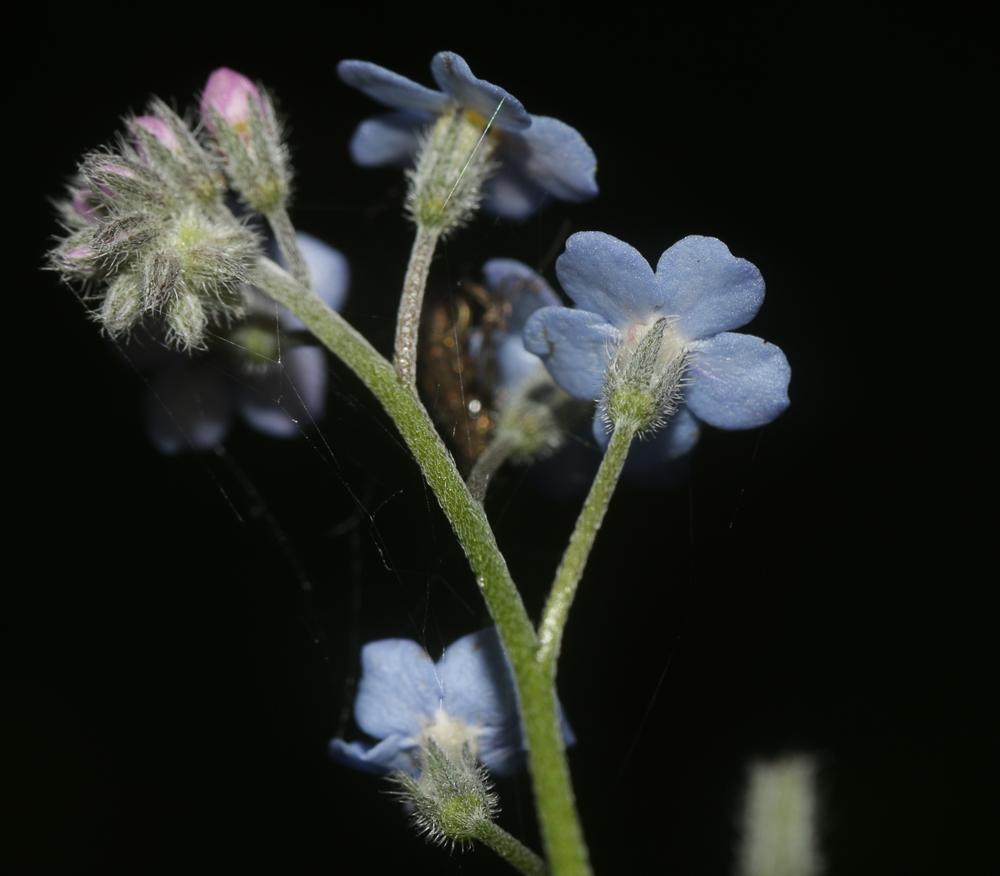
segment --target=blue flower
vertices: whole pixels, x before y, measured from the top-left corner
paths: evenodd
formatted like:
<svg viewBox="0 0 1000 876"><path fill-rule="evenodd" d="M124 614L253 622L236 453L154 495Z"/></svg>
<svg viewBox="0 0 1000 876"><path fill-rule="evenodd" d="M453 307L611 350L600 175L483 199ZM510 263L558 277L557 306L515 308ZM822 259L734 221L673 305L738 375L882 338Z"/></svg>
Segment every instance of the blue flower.
<svg viewBox="0 0 1000 876"><path fill-rule="evenodd" d="M273 437L291 438L324 413L327 375L325 355L321 347L293 338L305 328L297 318L250 287L245 288L246 318L225 330L225 337L204 353L191 356L170 351L149 350L155 357L146 400L146 427L150 440L163 454L212 449L225 439L237 415L258 431ZM344 255L317 239L301 232L296 237L311 274L313 290L331 307L339 310L346 297L349 273Z"/></svg>
<svg viewBox="0 0 1000 876"><path fill-rule="evenodd" d="M502 774L512 772L520 763L523 748L513 680L494 628L490 628L462 637L449 646L435 664L423 648L411 639L388 639L367 643L361 651L362 674L354 707L355 720L362 731L380 741L374 744L332 739L329 748L334 758L350 766L378 774L399 770L415 775L420 771L420 749L430 738L447 754L455 757L467 743L473 755L492 771Z"/></svg>
<svg viewBox="0 0 1000 876"><path fill-rule="evenodd" d="M459 108L482 119L483 124L494 116L492 130L496 138L495 158L501 167L484 188L484 208L504 218L521 219L533 213L547 196L576 203L597 196L595 155L577 130L556 119L528 114L521 103L502 88L475 77L465 61L453 52L438 52L431 61L431 72L440 90L430 89L373 63L356 60L341 60L337 71L344 82L395 111L367 119L359 125L349 146L353 160L362 166L407 165L419 150L421 133L436 116Z"/></svg>
<svg viewBox="0 0 1000 876"><path fill-rule="evenodd" d="M554 379L569 393L581 399L601 400L611 360L622 350L636 345L654 325L665 319L662 349L684 365L681 406L664 434L662 452L676 457L697 442L699 420L724 429L748 429L773 421L788 405L789 364L780 348L757 337L730 331L749 322L758 312L764 298L764 282L755 265L733 256L725 245L714 237L688 236L663 252L655 271L634 248L600 231L572 234L555 267L561 284L578 308L548 307L535 312L524 329L526 349L542 357ZM605 441L603 428L594 432Z"/></svg>

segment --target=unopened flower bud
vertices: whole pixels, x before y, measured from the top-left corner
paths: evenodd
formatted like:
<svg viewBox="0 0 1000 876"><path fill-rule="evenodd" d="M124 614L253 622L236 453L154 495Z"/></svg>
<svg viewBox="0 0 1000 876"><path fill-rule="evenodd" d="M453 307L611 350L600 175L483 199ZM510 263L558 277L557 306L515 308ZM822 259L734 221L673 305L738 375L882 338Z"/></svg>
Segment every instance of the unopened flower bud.
<svg viewBox="0 0 1000 876"><path fill-rule="evenodd" d="M198 295L184 291L167 309L166 318L168 333L168 341L183 349L196 349L204 346L204 337L208 322L206 310Z"/></svg>
<svg viewBox="0 0 1000 876"><path fill-rule="evenodd" d="M290 190L290 172L287 153L273 105L267 95L243 75L227 68L222 68L210 74L201 102L201 113L204 125L213 138L229 181L249 208L266 216L284 207Z"/></svg>
<svg viewBox="0 0 1000 876"><path fill-rule="evenodd" d="M144 115L133 118L132 122L135 127L146 132L154 138L163 146L171 152L177 152L180 146L178 137L168 122L159 116L151 115ZM143 154L141 139L137 144L138 151Z"/></svg>
<svg viewBox="0 0 1000 876"><path fill-rule="evenodd" d="M94 196L93 192L86 189L78 189L71 192L70 204L77 217L87 224L92 225L98 221L94 203Z"/></svg>
<svg viewBox="0 0 1000 876"><path fill-rule="evenodd" d="M216 132L220 120L243 135L249 137L251 119L254 113L264 115L264 104L260 91L254 83L241 73L224 67L216 70L209 76L201 100L200 108L202 121L209 131Z"/></svg>

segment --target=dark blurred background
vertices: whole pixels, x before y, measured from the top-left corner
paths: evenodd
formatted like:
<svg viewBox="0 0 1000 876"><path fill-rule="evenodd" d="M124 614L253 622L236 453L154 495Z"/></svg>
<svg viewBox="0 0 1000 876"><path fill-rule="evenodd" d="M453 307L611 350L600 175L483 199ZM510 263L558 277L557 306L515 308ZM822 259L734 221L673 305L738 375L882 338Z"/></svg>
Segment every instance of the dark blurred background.
<svg viewBox="0 0 1000 876"><path fill-rule="evenodd" d="M427 83L432 53L448 47L537 112L577 126L599 155L600 198L583 206L555 203L521 226L482 218L443 248L431 284L446 295L494 255L521 258L554 278L552 264L568 232L599 228L633 244L652 261L687 233L716 235L763 270L769 298L749 330L782 346L793 366L792 407L779 421L755 433L705 432L688 477L669 490L621 489L595 548L567 634L559 691L579 741L571 756L581 810L598 873L732 873L743 774L748 760L791 751L819 757L823 854L833 875L977 871L987 739L982 714L992 685L988 579L973 554L974 493L984 474L982 423L970 415L971 334L995 285L976 278L986 191L987 44L976 21L909 20L890 14L805 21L790 13L696 13L644 20L626 9L549 29L509 8L495 24L435 27L383 13L369 21L275 20L226 29L150 26L104 44L83 32L45 33L23 79L28 153L16 175L23 242L14 247L17 350L5 382L16 400L8 409L9 535L3 636L4 746L20 872L506 873L487 852L449 856L416 840L381 782L328 762L328 738L358 733L349 720L360 643L389 635L417 638L432 652L486 621L463 555L388 423L359 384L332 361L330 409L320 431L280 443L238 427L221 455L161 457L143 436L143 378L97 331L72 293L39 269L56 226L50 203L84 151L112 138L121 116L156 94L188 106L213 67L230 65L267 84L281 101L298 173L296 224L345 251L354 271L347 317L386 351L411 232L401 217L402 174L353 168L345 148L354 126L377 107L336 80L336 60L364 57ZM529 607L537 612L580 503L548 499L523 472L505 472L487 506ZM525 778L501 783L505 825L538 847Z"/></svg>

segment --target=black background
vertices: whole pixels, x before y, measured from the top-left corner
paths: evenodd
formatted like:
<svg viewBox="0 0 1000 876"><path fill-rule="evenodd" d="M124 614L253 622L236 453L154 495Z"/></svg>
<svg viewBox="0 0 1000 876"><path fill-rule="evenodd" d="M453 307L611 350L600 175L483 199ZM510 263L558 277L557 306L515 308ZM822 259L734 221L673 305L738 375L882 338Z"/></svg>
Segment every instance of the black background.
<svg viewBox="0 0 1000 876"><path fill-rule="evenodd" d="M321 433L283 444L237 428L221 456L159 457L142 434L143 381L98 333L70 292L38 269L55 224L49 203L81 154L112 136L119 117L155 93L186 106L214 66L230 65L267 84L281 101L298 170L297 224L347 252L354 272L347 317L386 350L411 232L400 216L401 174L352 168L345 148L353 126L377 107L337 81L340 57L368 58L426 83L432 52L449 47L540 114L556 115L582 131L599 156L600 198L584 206L553 204L523 226L481 219L446 245L431 280L444 293L494 255L516 256L548 272L567 232L598 228L630 242L651 259L686 233L714 234L763 270L769 298L750 330L782 346L793 366L792 408L758 433L705 433L689 481L668 492L622 488L596 544L567 635L559 690L579 741L571 757L583 820L598 873L732 873L742 777L748 759L795 750L819 758L823 845L830 873L940 873L976 869L986 738L981 716L989 696L987 579L972 555L973 487L982 477L984 395L970 408L971 334L992 292L975 274L985 192L988 47L972 21L912 21L889 13L806 21L786 12L639 19L625 7L549 29L513 9L467 10L442 29L380 13L370 21L274 19L234 30L158 22L118 36L81 29L40 40L26 81L25 153L12 173L25 241L8 252L19 345L9 364L8 508L14 518L4 613L5 754L26 872L506 872L487 852L452 857L415 840L382 784L327 762L327 739L356 733L349 716L359 643L388 635L418 638L433 652L486 620L462 555L388 423L346 371L331 362L331 405ZM498 482L487 507L531 611L537 611L578 506L548 500L515 471ZM526 779L501 784L505 825L537 846ZM260 503L290 538L284 549Z"/></svg>

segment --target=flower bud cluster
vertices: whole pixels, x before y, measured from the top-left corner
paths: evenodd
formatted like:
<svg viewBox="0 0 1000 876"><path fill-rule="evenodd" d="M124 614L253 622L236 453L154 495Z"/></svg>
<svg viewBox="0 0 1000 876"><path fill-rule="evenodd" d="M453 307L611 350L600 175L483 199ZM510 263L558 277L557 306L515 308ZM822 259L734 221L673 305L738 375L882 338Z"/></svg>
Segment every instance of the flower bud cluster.
<svg viewBox="0 0 1000 876"><path fill-rule="evenodd" d="M419 150L415 167L407 173L409 184L406 206L412 221L419 226L444 235L464 225L477 211L481 200L483 184L494 171L496 166L492 159L495 144L491 138L487 120L478 114L457 108L441 115L424 136Z"/></svg>
<svg viewBox="0 0 1000 876"><path fill-rule="evenodd" d="M611 359L599 404L607 429L628 428L641 434L658 430L677 412L682 400L683 379L688 360L684 345L668 318L659 318L650 326L637 326L625 335Z"/></svg>
<svg viewBox="0 0 1000 876"><path fill-rule="evenodd" d="M401 772L394 777L399 787L397 795L410 809L411 822L417 831L431 843L463 849L468 847L477 836L482 825L493 821L498 813L498 800L485 770L478 762L467 744L456 750L445 750L431 738L427 738L420 752L421 768L417 777Z"/></svg>
<svg viewBox="0 0 1000 876"><path fill-rule="evenodd" d="M218 160L199 140L186 122L165 104L154 99L146 114L126 120L127 133L111 148L91 153L84 157L65 202L59 206L67 236L51 251L51 264L69 281L84 282L88 298L95 302L94 316L112 336L123 336L145 318L161 321L167 341L180 349L201 348L208 325L226 324L243 314L242 285L249 282L260 250L255 233L233 216L223 203L228 183Z"/></svg>

